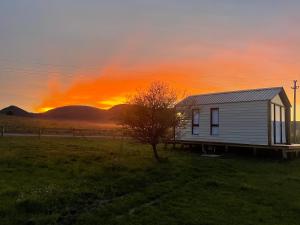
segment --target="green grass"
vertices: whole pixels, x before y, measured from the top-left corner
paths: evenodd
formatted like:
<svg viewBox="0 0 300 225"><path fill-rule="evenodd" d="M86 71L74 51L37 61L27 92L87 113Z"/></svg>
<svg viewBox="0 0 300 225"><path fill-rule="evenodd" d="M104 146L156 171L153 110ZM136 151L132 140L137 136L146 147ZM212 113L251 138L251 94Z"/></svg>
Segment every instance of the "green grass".
<svg viewBox="0 0 300 225"><path fill-rule="evenodd" d="M159 152L166 160L158 165L153 159L151 150L148 146L115 140L64 138L11 138L5 137L0 139L0 224L82 224L86 225L91 224L111 225L118 224L154 225L223 224L268 224L277 225L299 224L300 218L300 160L286 162L253 158L232 157L218 158L205 158L196 153L165 150L160 147Z"/></svg>

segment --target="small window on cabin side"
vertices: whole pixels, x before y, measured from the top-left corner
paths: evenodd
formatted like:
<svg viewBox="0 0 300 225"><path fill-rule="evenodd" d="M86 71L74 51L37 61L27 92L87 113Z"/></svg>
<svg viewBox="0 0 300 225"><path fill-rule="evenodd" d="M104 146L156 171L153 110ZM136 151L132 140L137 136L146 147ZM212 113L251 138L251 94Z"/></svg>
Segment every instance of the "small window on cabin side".
<svg viewBox="0 0 300 225"><path fill-rule="evenodd" d="M194 109L193 111L192 109L192 133L193 135L197 135L199 134L199 130L200 116L199 110Z"/></svg>
<svg viewBox="0 0 300 225"><path fill-rule="evenodd" d="M211 135L219 135L219 109L217 108L212 108L211 111Z"/></svg>

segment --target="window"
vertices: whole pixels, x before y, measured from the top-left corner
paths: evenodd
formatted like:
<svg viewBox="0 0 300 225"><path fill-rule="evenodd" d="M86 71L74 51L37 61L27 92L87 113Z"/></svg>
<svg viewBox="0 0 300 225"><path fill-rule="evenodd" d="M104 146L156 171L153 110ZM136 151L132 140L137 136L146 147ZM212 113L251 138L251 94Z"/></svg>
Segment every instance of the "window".
<svg viewBox="0 0 300 225"><path fill-rule="evenodd" d="M192 109L192 134L194 135L198 135L199 133L199 125L200 119L199 110L194 109L193 111Z"/></svg>
<svg viewBox="0 0 300 225"><path fill-rule="evenodd" d="M217 108L212 108L211 111L211 135L219 135L219 109Z"/></svg>

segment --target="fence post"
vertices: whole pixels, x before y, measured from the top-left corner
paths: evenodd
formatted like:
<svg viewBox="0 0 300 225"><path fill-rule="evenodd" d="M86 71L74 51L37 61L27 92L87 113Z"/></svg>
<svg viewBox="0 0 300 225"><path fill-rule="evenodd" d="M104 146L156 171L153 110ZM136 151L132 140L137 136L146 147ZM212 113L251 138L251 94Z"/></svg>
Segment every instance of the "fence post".
<svg viewBox="0 0 300 225"><path fill-rule="evenodd" d="M124 148L124 139L125 133L123 129L122 128L121 134L121 138L120 136L121 141L120 146L120 150L123 150ZM114 134L115 136L115 133Z"/></svg>

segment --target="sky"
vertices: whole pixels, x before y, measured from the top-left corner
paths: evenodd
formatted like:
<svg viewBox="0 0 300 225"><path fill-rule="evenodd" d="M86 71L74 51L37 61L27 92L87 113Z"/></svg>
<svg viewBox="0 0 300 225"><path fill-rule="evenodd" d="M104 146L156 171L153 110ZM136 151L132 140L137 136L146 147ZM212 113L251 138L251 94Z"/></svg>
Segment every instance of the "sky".
<svg viewBox="0 0 300 225"><path fill-rule="evenodd" d="M103 108L108 108L116 104L122 103L137 90L145 88L153 81L164 81L180 93L191 94L279 86L283 86L292 102L292 80L300 78L300 1L293 0L184 0L112 0L108 1L96 0L53 0L49 1L31 0L1 0L0 5L0 109L9 105L17 105L29 111L37 112L65 105L88 105ZM300 97L297 103L300 107Z"/></svg>

